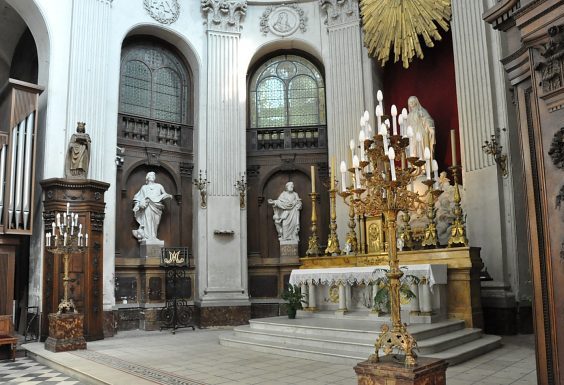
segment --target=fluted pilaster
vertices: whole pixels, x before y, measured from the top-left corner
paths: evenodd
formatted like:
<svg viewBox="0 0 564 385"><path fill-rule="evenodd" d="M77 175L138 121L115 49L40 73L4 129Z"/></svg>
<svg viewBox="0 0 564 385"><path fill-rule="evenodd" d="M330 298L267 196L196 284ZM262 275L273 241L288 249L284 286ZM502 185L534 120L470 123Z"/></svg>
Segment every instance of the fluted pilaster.
<svg viewBox="0 0 564 385"><path fill-rule="evenodd" d="M453 18L452 28L454 56L455 60L458 108L461 142L463 149L463 166L467 172L481 169L493 165L493 159L485 155L482 149L484 142L489 139L495 127L493 103L491 71L489 59L489 50L486 31L487 25L483 22L482 17L484 10L483 2L471 0L459 0L452 3Z"/></svg>
<svg viewBox="0 0 564 385"><path fill-rule="evenodd" d="M107 147L103 139L107 134L107 106L106 99L109 74L107 63L107 51L109 44L109 28L111 5L111 0L74 0L72 7L71 39L67 119L66 125L67 131L66 143L75 131L77 121L86 122L86 132L92 137L90 170L87 178L98 180L104 180L103 168L104 160L108 158ZM61 164L61 174L63 169Z"/></svg>

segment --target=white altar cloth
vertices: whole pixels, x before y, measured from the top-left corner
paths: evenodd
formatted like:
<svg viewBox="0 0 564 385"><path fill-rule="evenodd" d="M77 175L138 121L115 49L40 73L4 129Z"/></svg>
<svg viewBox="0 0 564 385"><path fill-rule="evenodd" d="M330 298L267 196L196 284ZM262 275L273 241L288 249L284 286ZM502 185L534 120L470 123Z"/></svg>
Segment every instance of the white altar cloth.
<svg viewBox="0 0 564 385"><path fill-rule="evenodd" d="M292 270L289 280L290 284L297 285L313 283L315 285L336 285L341 283L350 285L363 283L369 284L384 276L385 272L390 269L388 265L380 266L354 267L334 268L312 269L296 269ZM403 265L399 267L404 273L418 277L427 279L431 288L436 284L447 284L447 264L417 264L415 265Z"/></svg>

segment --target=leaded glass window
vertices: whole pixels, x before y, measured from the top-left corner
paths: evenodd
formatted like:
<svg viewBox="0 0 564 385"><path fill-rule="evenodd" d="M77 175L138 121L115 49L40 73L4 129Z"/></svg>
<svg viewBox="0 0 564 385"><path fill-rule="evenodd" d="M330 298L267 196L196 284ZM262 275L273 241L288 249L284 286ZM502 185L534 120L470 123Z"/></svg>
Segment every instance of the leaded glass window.
<svg viewBox="0 0 564 385"><path fill-rule="evenodd" d="M185 124L189 115L189 74L185 66L176 53L154 42L139 42L127 46L123 49L121 74L119 111L121 114L132 115L167 122Z"/></svg>
<svg viewBox="0 0 564 385"><path fill-rule="evenodd" d="M289 127L321 125L326 125L325 102L325 93L324 82L320 72L315 65L305 58L295 55L279 55L262 64L252 76L250 87L250 128Z"/></svg>

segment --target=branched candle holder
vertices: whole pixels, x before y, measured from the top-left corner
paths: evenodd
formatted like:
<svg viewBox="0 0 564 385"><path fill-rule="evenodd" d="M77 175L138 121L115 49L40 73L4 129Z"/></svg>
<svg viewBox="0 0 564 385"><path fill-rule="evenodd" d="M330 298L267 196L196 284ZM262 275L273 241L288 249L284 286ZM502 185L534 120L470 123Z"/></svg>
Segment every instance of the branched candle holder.
<svg viewBox="0 0 564 385"><path fill-rule="evenodd" d="M360 158L354 154L354 141L351 141L352 165L348 170L352 175L352 183L347 187L347 165L341 162L342 183L340 195L356 214L375 217L384 213L388 243L389 270L386 274L389 280L391 327L387 325L382 326L380 335L375 344L375 353L368 359L374 362L379 361L379 352L381 348L386 355L398 350L405 354L405 365L409 367L416 365L416 341L407 330L406 325L401 321L400 302L400 278L404 275L399 266L399 260L397 254L397 218L399 211L406 213L421 201L421 196L407 188L415 178L422 174L423 164L427 173L427 185L435 183L431 178L431 156L429 148L425 148L425 161L417 156L416 143L410 143L410 138L414 136L411 127L405 127L400 121L400 129L398 134L396 118L397 111L393 105L392 110L392 131L386 123L381 125L377 134L373 135L367 129L368 135L362 130L359 136ZM409 214L405 214L407 223L404 232L404 239L411 239L409 224ZM430 192L428 199L436 199L437 194ZM364 117L364 126L369 118ZM377 118L381 119L381 109Z"/></svg>
<svg viewBox="0 0 564 385"><path fill-rule="evenodd" d="M200 192L200 207L202 208L206 208L207 206L207 185L211 183L207 180L207 171L208 170L204 171L204 176L202 176L202 170L199 170L199 178L195 179L193 183Z"/></svg>
<svg viewBox="0 0 564 385"><path fill-rule="evenodd" d="M246 174L244 172L241 176L240 180L237 180L234 186L239 193L240 201L240 208L243 209L246 207L245 202L246 193L249 188L247 184L246 178Z"/></svg>
<svg viewBox="0 0 564 385"><path fill-rule="evenodd" d="M507 163L507 155L502 153L502 149L503 147L499 144L498 140L499 134L492 134L490 141L486 140L482 146L482 148L485 153L494 157L494 160L500 169L503 177L505 178L508 176Z"/></svg>
<svg viewBox="0 0 564 385"><path fill-rule="evenodd" d="M83 232L82 224L78 224L78 214L68 212L71 204L67 203L67 209L66 213L56 213L56 222L52 222L51 231L46 233L46 250L54 255L62 255L64 268L63 279L64 297L59 304L57 314L70 312L77 313L75 305L71 297L69 299L69 282L72 281L69 275L69 261L72 254L83 253L88 246L88 234Z"/></svg>
<svg viewBox="0 0 564 385"><path fill-rule="evenodd" d="M410 225L410 217L409 210L405 210L402 215L402 219L404 223L404 227L400 233L400 239L402 240L403 246L405 250L412 250L414 247L413 232Z"/></svg>

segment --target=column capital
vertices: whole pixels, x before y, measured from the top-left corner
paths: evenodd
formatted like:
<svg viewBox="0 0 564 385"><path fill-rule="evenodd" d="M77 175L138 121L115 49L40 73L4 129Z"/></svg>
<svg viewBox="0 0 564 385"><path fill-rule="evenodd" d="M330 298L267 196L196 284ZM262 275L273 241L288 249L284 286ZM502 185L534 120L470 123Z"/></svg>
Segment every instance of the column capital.
<svg viewBox="0 0 564 385"><path fill-rule="evenodd" d="M358 22L360 18L358 0L319 0L320 7L326 11L327 15L326 23L330 29L330 27L337 27L354 22Z"/></svg>
<svg viewBox="0 0 564 385"><path fill-rule="evenodd" d="M201 0L201 11L206 18L206 22L208 30L212 30L224 32L240 32L242 17L246 14L247 6L247 0Z"/></svg>

